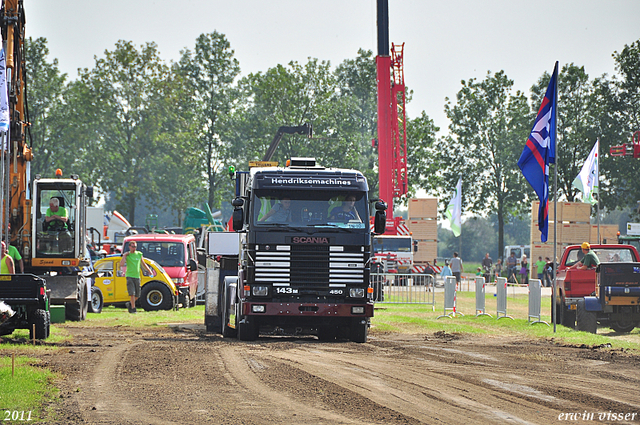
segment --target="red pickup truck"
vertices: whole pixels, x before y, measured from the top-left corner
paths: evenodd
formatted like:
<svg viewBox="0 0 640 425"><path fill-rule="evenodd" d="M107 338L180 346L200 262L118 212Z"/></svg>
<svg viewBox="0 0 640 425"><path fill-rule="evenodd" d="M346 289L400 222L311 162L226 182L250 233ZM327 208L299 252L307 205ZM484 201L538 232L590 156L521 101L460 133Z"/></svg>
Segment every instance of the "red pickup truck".
<svg viewBox="0 0 640 425"><path fill-rule="evenodd" d="M557 323L568 327L575 328L576 322L576 316L577 302L586 296L595 295L596 289L596 273L595 268L586 270L570 269L573 265L581 259L583 255L580 244L567 247L564 251L558 269L557 275L556 298ZM615 244L592 244L591 248L597 255L601 262L640 262L640 255L634 246ZM553 305L551 315L553 320Z"/></svg>

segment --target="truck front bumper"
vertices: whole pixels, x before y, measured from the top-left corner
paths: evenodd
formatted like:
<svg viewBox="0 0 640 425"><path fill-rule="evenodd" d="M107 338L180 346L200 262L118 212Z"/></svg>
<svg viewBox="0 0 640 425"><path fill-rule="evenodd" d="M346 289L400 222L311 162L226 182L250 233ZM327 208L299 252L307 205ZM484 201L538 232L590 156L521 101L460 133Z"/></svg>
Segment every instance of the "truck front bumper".
<svg viewBox="0 0 640 425"><path fill-rule="evenodd" d="M245 301L241 303L240 309L242 315L277 316L304 317L373 317L373 303L362 304L330 303L293 303L271 302Z"/></svg>

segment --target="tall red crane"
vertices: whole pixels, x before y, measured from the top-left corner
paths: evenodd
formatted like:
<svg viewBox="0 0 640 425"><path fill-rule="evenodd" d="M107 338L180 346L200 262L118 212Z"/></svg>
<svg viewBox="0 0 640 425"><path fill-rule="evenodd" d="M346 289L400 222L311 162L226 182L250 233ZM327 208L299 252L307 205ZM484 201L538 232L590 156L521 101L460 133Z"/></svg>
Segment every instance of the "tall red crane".
<svg viewBox="0 0 640 425"><path fill-rule="evenodd" d="M378 102L378 141L379 197L388 204L387 217L387 234L397 234L400 217L393 216L394 200L407 194L406 120L405 107L405 91L403 61L404 42L400 47L393 44L389 56L388 15L388 0L377 0L378 54L376 58Z"/></svg>

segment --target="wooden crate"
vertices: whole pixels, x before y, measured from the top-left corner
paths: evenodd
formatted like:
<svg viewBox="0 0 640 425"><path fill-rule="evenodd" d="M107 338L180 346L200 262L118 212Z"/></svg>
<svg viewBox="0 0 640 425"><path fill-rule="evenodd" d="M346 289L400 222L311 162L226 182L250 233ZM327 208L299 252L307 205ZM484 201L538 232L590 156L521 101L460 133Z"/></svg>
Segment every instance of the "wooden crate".
<svg viewBox="0 0 640 425"><path fill-rule="evenodd" d="M618 225L604 225L600 224L600 240L598 240L598 225L591 225L590 230L590 238L589 242L596 244L603 243L605 239L608 244L617 243L617 236L619 230Z"/></svg>
<svg viewBox="0 0 640 425"><path fill-rule="evenodd" d="M562 238L558 240L564 244L580 244L583 242L590 240L590 224L582 223L562 223Z"/></svg>
<svg viewBox="0 0 640 425"><path fill-rule="evenodd" d="M537 218L531 223L530 241L530 245L538 244L542 243L541 239L541 235L540 231L538 227ZM546 243L552 243L554 238L554 222L550 221L548 224L548 239ZM558 223L556 229L556 239L559 244L562 239L563 223Z"/></svg>
<svg viewBox="0 0 640 425"><path fill-rule="evenodd" d="M411 233L413 238L417 240L437 240L437 220L433 219L424 219L418 220L414 219L410 219L406 222Z"/></svg>
<svg viewBox="0 0 640 425"><path fill-rule="evenodd" d="M413 198L408 200L408 219L436 219L438 215L438 198Z"/></svg>
<svg viewBox="0 0 640 425"><path fill-rule="evenodd" d="M537 222L539 205L539 201L532 202L531 213L532 220ZM549 212L548 210L549 217L549 221L555 221L554 206L551 201L549 204ZM563 215L563 203L559 201L556 205L557 213L558 217L562 219Z"/></svg>
<svg viewBox="0 0 640 425"><path fill-rule="evenodd" d="M432 262L437 256L437 241L428 241L418 240L418 250L414 254L414 262L423 263L427 261Z"/></svg>
<svg viewBox="0 0 640 425"><path fill-rule="evenodd" d="M591 204L587 203L577 202L564 202L563 207L562 220L566 222L574 222L589 223L591 214Z"/></svg>
<svg viewBox="0 0 640 425"><path fill-rule="evenodd" d="M532 264L538 261L538 257L542 257L543 261L547 257L551 259L553 258L554 244L552 243L545 243L543 244L539 243L531 245L531 258L529 259ZM563 252L564 246L561 244L556 244L556 255L559 259Z"/></svg>

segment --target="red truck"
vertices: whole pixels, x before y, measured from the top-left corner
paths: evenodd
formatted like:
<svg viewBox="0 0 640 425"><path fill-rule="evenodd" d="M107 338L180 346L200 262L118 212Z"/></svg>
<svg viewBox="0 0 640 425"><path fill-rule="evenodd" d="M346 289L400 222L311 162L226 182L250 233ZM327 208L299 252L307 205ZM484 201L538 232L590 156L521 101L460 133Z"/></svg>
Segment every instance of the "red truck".
<svg viewBox="0 0 640 425"><path fill-rule="evenodd" d="M557 276L556 299L557 323L574 329L576 325L576 313L578 301L587 296L596 295L596 268L587 270L571 269L569 268L581 259L583 255L580 244L567 247L564 251L558 269ZM618 262L631 263L640 261L640 255L634 246L618 244L592 244L591 248L597 255L601 262ZM616 331L618 324L614 321L609 324ZM553 305L551 315L553 320Z"/></svg>

